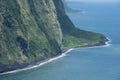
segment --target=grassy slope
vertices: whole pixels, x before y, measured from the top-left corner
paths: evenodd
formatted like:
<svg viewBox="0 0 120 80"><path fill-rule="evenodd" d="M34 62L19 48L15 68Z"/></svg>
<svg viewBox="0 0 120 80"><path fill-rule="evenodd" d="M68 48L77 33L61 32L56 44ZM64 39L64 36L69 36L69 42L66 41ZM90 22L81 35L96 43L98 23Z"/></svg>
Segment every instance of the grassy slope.
<svg viewBox="0 0 120 80"><path fill-rule="evenodd" d="M103 35L96 33L80 30L76 28L75 27L66 14L65 14L63 5L61 1L62 0L0 0L0 72L2 72L19 68L22 68L32 63L50 58L60 54L61 52L61 36L63 36L62 43L62 48L64 49L74 47L78 47L91 45L95 45L100 43L104 44L104 41L106 41L106 39Z"/></svg>
<svg viewBox="0 0 120 80"><path fill-rule="evenodd" d="M58 14L58 19L60 23L63 34L63 48L79 47L88 46L101 45L105 43L106 40L107 42L107 40L104 35L101 34L88 31L81 30L75 27L74 25L69 18L65 13L65 11L63 11L64 7L63 8L63 3L60 1L58 1L54 0L54 2L56 6ZM59 6L58 4L59 2Z"/></svg>

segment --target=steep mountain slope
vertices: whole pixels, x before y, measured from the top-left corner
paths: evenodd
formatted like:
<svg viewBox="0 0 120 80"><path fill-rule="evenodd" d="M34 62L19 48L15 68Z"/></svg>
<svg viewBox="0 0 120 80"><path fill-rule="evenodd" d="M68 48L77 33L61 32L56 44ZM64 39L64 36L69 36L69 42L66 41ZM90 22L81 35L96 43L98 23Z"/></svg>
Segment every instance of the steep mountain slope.
<svg viewBox="0 0 120 80"><path fill-rule="evenodd" d="M104 35L101 34L88 31L81 30L75 27L74 25L69 18L65 13L63 4L61 1L61 0L58 1L54 0L54 2L56 6L57 10L56 8L57 12L58 20L59 20L63 34L63 48L79 47L87 46L91 46L104 45L107 40Z"/></svg>
<svg viewBox="0 0 120 80"><path fill-rule="evenodd" d="M67 1L66 0L62 0L62 1L64 5L65 10L67 13L72 12L81 12L81 10L76 10L71 8L67 5Z"/></svg>
<svg viewBox="0 0 120 80"><path fill-rule="evenodd" d="M59 23L57 20L57 17L55 7L52 1L53 0L0 0L0 23L0 64L0 71L5 70L3 69L4 67L7 71L8 69L6 68L11 68L12 66L17 67L19 67L15 65L18 65L22 67L32 62L37 61L48 58L54 55L58 55L58 53L61 53L60 44L61 46L62 37L61 39L62 34Z"/></svg>
<svg viewBox="0 0 120 80"><path fill-rule="evenodd" d="M61 54L63 49L74 47L86 46L93 45L104 44L107 40L103 35L91 32L88 32L75 28L73 24L65 13L63 5L61 0L0 0L0 72L3 72L25 67L29 65L30 64L34 64L39 61L41 61L57 56Z"/></svg>

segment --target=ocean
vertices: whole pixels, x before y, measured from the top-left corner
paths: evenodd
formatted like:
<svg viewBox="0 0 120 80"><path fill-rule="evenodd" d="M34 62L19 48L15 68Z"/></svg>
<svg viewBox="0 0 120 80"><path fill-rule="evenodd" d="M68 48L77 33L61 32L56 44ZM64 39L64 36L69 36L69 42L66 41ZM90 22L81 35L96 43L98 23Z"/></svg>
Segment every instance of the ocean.
<svg viewBox="0 0 120 80"><path fill-rule="evenodd" d="M84 48L80 48L74 49L66 54L62 57L58 59L46 64L36 68L25 71L9 74L0 76L0 80L120 80L120 33L120 4L119 2L107 3L92 3L74 2L70 2L68 3L69 7L70 7L77 10L83 10L82 12L72 13L67 13L70 18L73 22L78 28L90 31L92 31L104 34L107 37L112 41L108 44L112 44L110 46L104 47Z"/></svg>

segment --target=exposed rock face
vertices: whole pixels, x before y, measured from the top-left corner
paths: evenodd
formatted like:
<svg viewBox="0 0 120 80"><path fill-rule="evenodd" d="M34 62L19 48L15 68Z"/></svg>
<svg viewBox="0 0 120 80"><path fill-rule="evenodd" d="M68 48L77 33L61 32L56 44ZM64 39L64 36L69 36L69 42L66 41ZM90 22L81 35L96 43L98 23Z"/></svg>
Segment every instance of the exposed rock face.
<svg viewBox="0 0 120 80"><path fill-rule="evenodd" d="M0 66L1 68L3 64L6 69L8 65L11 69L11 67L16 65L16 64L20 65L26 63L28 64L32 62L45 59L53 56L54 55L58 55L56 54L61 53L61 48L60 48L62 41L62 34L60 25L57 19L56 9L52 0L0 0L0 60L1 66ZM0 72L1 71L5 69L0 68Z"/></svg>
<svg viewBox="0 0 120 80"><path fill-rule="evenodd" d="M35 62L42 61L47 59L61 54L63 48L78 47L82 46L93 45L103 43L107 40L103 35L95 33L83 31L76 28L75 28L73 24L65 13L62 1L60 0L0 0L0 72L3 72L12 70L25 67L30 64L34 64Z"/></svg>

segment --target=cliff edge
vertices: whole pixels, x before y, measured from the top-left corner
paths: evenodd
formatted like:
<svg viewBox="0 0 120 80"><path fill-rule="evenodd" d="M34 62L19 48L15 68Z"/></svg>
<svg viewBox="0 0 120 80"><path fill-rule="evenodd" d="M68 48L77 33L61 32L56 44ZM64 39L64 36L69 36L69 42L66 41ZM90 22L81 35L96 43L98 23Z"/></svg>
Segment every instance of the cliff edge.
<svg viewBox="0 0 120 80"><path fill-rule="evenodd" d="M74 25L70 20L68 16L65 14L64 7L62 1L63 0L0 0L0 73L17 69L26 67L27 66L32 64L33 65L37 62L38 62L57 56L61 54L63 49L66 49L74 47L92 46L97 45L104 45L107 40L104 35L98 33L90 32L78 29Z"/></svg>

